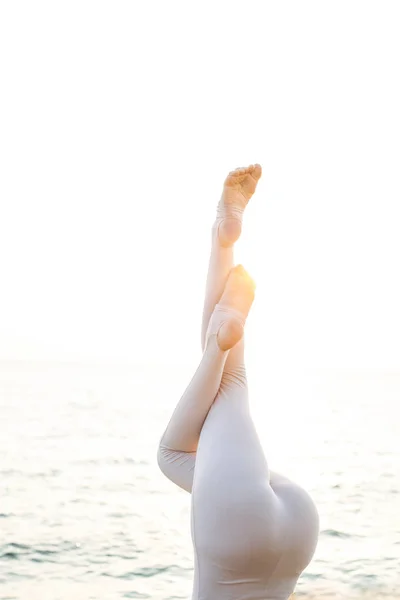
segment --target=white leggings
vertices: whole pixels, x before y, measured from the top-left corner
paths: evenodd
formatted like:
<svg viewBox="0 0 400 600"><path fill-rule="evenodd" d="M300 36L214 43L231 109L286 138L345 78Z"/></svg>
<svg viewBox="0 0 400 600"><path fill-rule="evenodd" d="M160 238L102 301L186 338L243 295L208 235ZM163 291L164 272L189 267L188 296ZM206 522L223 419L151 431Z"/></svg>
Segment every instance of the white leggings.
<svg viewBox="0 0 400 600"><path fill-rule="evenodd" d="M178 403L159 444L157 459L160 469L172 482L191 493L191 529L195 557L193 594L191 600L287 600L294 590L297 580L314 555L319 531L319 519L315 505L306 491L286 477L270 471L250 414L244 358L244 338L229 351L223 353L216 341L216 329L221 320L217 305L221 297L230 270L233 266L233 248L222 247L219 242L218 229L221 219L217 218L212 230L212 246L207 280L202 329L203 356L192 379Z"/></svg>

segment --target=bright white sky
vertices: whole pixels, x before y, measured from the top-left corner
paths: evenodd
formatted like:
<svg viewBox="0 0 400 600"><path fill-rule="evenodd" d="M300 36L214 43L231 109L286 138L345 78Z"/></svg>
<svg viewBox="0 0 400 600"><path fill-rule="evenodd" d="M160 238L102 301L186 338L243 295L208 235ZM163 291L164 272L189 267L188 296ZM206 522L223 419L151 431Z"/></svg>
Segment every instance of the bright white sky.
<svg viewBox="0 0 400 600"><path fill-rule="evenodd" d="M257 296L247 327L248 359L261 366L362 367L394 368L400 366L400 233L400 35L400 5L397 1L165 2L112 1L2 2L0 8L1 109L0 114L0 261L0 358L114 360L180 363L199 356L199 331L211 225L225 176L233 167L258 162L263 166L263 178L245 216L243 235L236 255L257 282Z"/></svg>

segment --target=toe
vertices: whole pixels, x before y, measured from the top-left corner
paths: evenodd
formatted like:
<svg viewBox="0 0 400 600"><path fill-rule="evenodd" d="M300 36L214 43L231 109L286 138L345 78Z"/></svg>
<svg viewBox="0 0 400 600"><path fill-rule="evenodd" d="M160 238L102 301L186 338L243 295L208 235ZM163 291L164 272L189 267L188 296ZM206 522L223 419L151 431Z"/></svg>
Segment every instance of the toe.
<svg viewBox="0 0 400 600"><path fill-rule="evenodd" d="M235 266L232 270L235 274L246 280L246 283L250 285L253 289L254 290L256 286L255 282L243 266L244 265L238 264L240 265Z"/></svg>
<svg viewBox="0 0 400 600"><path fill-rule="evenodd" d="M262 171L261 165L257 164L254 166L253 172L251 174L253 178L257 180L261 177Z"/></svg>
<svg viewBox="0 0 400 600"><path fill-rule="evenodd" d="M233 272L234 270L237 274L244 275L248 273L246 271L242 264L239 264L234 267L233 268Z"/></svg>

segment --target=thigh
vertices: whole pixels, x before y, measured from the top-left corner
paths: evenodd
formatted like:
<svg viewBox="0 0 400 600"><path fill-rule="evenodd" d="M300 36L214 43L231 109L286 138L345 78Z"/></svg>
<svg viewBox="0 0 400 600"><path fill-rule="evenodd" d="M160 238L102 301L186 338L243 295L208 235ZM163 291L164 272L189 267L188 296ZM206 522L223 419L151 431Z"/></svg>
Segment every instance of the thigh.
<svg viewBox="0 0 400 600"><path fill-rule="evenodd" d="M282 538L283 514L281 503L270 484L270 475L267 462L249 411L246 388L230 386L226 394L221 389L204 423L197 450L192 493L192 529L193 541L198 554L204 560L216 561L228 569L234 565L235 569L251 568L251 562L261 557L265 564L273 564Z"/></svg>
<svg viewBox="0 0 400 600"><path fill-rule="evenodd" d="M223 570L236 574L252 572L255 565L274 566L282 553L282 542L284 538L284 511L280 501L267 481L256 481L249 477L234 480L219 476L219 484L214 480L197 479L195 475L192 491L191 513L192 519L192 539L198 556L204 563L218 565Z"/></svg>
<svg viewBox="0 0 400 600"><path fill-rule="evenodd" d="M305 489L281 474L275 473L271 476L271 486L283 509L285 526L286 530L284 549L280 565L283 572L291 572L299 575L306 568L314 554L317 544L319 532L319 515L314 501Z"/></svg>

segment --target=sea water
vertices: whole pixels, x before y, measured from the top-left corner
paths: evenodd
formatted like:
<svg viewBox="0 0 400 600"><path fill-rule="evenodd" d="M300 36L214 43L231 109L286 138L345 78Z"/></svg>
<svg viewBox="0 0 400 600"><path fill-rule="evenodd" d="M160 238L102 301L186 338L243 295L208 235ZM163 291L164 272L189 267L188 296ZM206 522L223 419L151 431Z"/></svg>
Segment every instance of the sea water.
<svg viewBox="0 0 400 600"><path fill-rule="evenodd" d="M0 600L115 600L126 598L159 600L190 599L192 587L193 553L190 532L190 496L166 479L156 466L156 447L175 405L191 377L195 365L163 367L159 365L89 365L50 363L4 362L0 364L0 463L1 485L0 508ZM305 487L312 496L320 513L320 535L316 554L298 582L296 598L322 599L329 598L400 598L400 373L314 371L299 373L289 369L280 373L249 373L252 414L271 469L287 475Z"/></svg>

